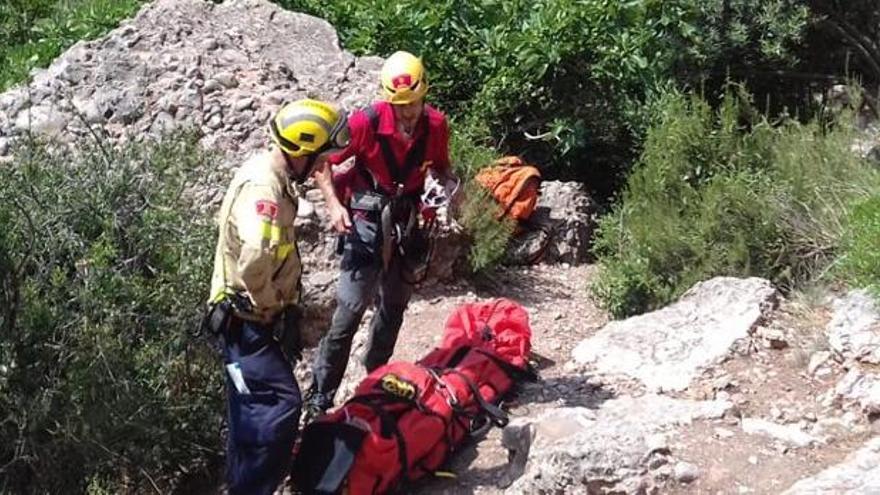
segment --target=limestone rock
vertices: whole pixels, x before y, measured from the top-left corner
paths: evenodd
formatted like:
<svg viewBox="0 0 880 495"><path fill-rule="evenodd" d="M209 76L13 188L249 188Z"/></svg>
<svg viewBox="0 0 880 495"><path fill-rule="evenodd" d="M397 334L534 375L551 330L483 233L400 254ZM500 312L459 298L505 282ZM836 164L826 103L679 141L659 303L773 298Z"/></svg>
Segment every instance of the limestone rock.
<svg viewBox="0 0 880 495"><path fill-rule="evenodd" d="M880 493L880 438L873 438L864 447L848 456L844 461L813 476L799 481L785 491L783 495L798 495L840 493Z"/></svg>
<svg viewBox="0 0 880 495"><path fill-rule="evenodd" d="M303 315L302 336L303 346L308 347L316 346L320 339L328 330L332 314L336 307L335 288L338 272L331 270L306 274L303 278L304 293L302 298Z"/></svg>
<svg viewBox="0 0 880 495"><path fill-rule="evenodd" d="M865 291L853 291L843 298L835 301L833 306L834 314L828 326L828 338L831 349L845 360L853 359L862 362L874 364L880 364L880 312L872 296Z"/></svg>
<svg viewBox="0 0 880 495"><path fill-rule="evenodd" d="M797 426L791 425L782 425L761 419L755 418L743 418L741 426L745 433L757 435L764 435L798 447L806 447L817 444L822 443L820 439L816 438L811 435L800 430Z"/></svg>
<svg viewBox="0 0 880 495"><path fill-rule="evenodd" d="M62 134L66 130L69 119L70 118L57 107L39 105L41 106L32 107L21 112L16 116L15 123L15 129L19 135L30 132L47 137L56 137Z"/></svg>
<svg viewBox="0 0 880 495"><path fill-rule="evenodd" d="M852 368L837 384L835 388L835 393L837 397L845 401L851 401L857 403L866 414L880 414L880 376L874 373L865 372L858 368Z"/></svg>
<svg viewBox="0 0 880 495"><path fill-rule="evenodd" d="M582 341L573 352L573 361L577 364L591 363L602 374L623 375L638 379L652 390L681 390L687 388L694 377L725 356L736 342L749 336L749 332L763 319L775 303L776 291L768 280L757 278L743 279L720 277L697 284L686 292L678 302L657 311L608 324L594 336Z"/></svg>
<svg viewBox="0 0 880 495"><path fill-rule="evenodd" d="M265 116L283 101L312 96L352 106L363 105L375 97L381 58L357 58L342 49L334 29L325 20L285 10L266 0L232 0L218 5L202 0L157 0L146 5L136 16L99 40L76 44L45 69L37 70L27 88L16 87L0 96L0 135L7 136L29 129L52 135L83 135L66 125L71 116L53 110L62 107L72 93L76 106L89 124L104 124L104 133L113 141L205 122L201 130L209 135L203 141L227 155L226 166L240 163L247 154L266 145ZM250 114L250 110L260 119L248 117L244 122L221 118L232 111ZM263 95L279 93L284 97L275 103L264 103ZM209 111L211 106L221 104L223 112ZM296 47L296 56L291 56L290 47Z"/></svg>
<svg viewBox="0 0 880 495"><path fill-rule="evenodd" d="M818 351L812 355L808 364L807 372L811 375L815 375L819 369L825 365L831 357L831 353L828 351Z"/></svg>
<svg viewBox="0 0 880 495"><path fill-rule="evenodd" d="M695 481L699 476L699 469L693 464L685 462L678 462L674 468L674 475L676 480L683 483L689 483Z"/></svg>
<svg viewBox="0 0 880 495"><path fill-rule="evenodd" d="M658 435L676 426L688 424L697 419L719 418L732 407L730 403L719 401L689 401L654 395L647 395L639 398L623 397L606 401L598 409L578 408L559 408L550 410L535 418L517 418L503 430L502 443L510 452L507 480L511 484L506 493L524 494L529 493L601 493L600 489L616 493L638 493L643 485L642 474L651 464L654 457L665 453L667 443L658 441Z"/></svg>
<svg viewBox="0 0 880 495"><path fill-rule="evenodd" d="M507 253L506 262L510 264L525 264L531 262L530 255L537 253L541 254L537 260L548 263L582 263L589 260L589 247L598 214L598 205L587 193L584 185L576 182L544 181L541 186L540 194L536 208L529 222L541 228L529 229L513 239Z"/></svg>

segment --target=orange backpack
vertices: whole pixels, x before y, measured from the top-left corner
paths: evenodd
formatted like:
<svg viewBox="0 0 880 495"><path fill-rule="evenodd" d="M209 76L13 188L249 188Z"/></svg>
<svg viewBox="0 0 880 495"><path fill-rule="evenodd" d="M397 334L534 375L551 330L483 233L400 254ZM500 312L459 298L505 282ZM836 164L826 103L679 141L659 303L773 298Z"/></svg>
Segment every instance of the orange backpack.
<svg viewBox="0 0 880 495"><path fill-rule="evenodd" d="M499 213L498 219L506 215L517 221L525 221L530 217L537 204L541 176L540 172L536 167L526 164L521 158L514 156L506 156L497 160L491 165L480 170L475 178L482 186L486 187L503 208Z"/></svg>

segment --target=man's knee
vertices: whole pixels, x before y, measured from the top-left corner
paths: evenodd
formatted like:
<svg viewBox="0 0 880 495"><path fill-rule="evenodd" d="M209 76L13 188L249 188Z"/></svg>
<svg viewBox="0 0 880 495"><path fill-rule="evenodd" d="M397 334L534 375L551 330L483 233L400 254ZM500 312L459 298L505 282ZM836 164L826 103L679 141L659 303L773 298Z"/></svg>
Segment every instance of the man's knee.
<svg viewBox="0 0 880 495"><path fill-rule="evenodd" d="M383 321L380 322L384 329L392 330L393 328L396 336L396 331L402 323L407 306L406 302L397 304L384 302L380 307L378 313Z"/></svg>
<svg viewBox="0 0 880 495"><path fill-rule="evenodd" d="M343 271L341 274L336 296L337 306L337 313L341 307L346 312L339 314L334 314L334 320L339 316L361 316L375 296L378 281L377 277L369 274L364 274L361 276L349 271Z"/></svg>
<svg viewBox="0 0 880 495"><path fill-rule="evenodd" d="M336 308L333 314L327 336L323 341L344 341L352 338L358 327L367 306L348 303L338 299Z"/></svg>

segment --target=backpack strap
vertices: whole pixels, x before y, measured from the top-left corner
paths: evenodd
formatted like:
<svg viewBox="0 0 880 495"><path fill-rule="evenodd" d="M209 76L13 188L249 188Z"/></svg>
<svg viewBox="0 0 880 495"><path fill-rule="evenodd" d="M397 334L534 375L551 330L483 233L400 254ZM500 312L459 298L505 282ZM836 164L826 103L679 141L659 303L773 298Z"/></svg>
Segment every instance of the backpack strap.
<svg viewBox="0 0 880 495"><path fill-rule="evenodd" d="M413 145L406 157L399 182L402 186L412 173L420 167L424 160L427 147L427 143L429 135L430 126L428 124L427 117L423 112L420 122L424 122L424 132Z"/></svg>
<svg viewBox="0 0 880 495"><path fill-rule="evenodd" d="M501 408L489 402L483 397L475 383L466 375L460 371L454 368L448 368L446 372L459 376L470 390L473 396L475 402L480 411L485 414L491 424L503 428L509 423L509 415Z"/></svg>
<svg viewBox="0 0 880 495"><path fill-rule="evenodd" d="M374 136L379 137L378 133L377 133L379 121L379 116L373 105L369 105L363 110L368 118ZM356 167L364 179L372 186L374 191L379 191L378 183L366 166L356 166ZM384 147L383 149L383 155L385 152Z"/></svg>
<svg viewBox="0 0 880 495"><path fill-rule="evenodd" d="M425 121L425 131L413 145L406 157L402 169L394 154L387 137L378 133L379 115L374 105L370 105L364 109L369 121L374 135L380 146L382 154L390 175L395 184L399 187L405 183L411 173L421 165L425 157L430 126ZM369 180L375 190L379 191L378 184L365 167L359 167ZM424 113L420 121L427 119Z"/></svg>

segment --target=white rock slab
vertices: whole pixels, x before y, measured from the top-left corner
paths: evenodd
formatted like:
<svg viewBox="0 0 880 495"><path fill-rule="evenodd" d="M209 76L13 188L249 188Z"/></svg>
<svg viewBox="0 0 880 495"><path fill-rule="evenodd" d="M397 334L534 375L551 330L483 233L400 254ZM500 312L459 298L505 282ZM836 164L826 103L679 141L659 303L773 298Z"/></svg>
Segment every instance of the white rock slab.
<svg viewBox="0 0 880 495"><path fill-rule="evenodd" d="M624 320L611 322L594 336L583 341L573 350L573 361L577 364L592 363L600 374L624 375L641 380L651 391L686 389L695 376L728 354L734 343L749 336L750 330L764 318L775 303L776 290L769 281L759 278L745 278L718 277L695 285L684 294L679 301L663 309Z"/></svg>
<svg viewBox="0 0 880 495"><path fill-rule="evenodd" d="M858 451L850 455L841 463L826 469L814 476L798 481L782 495L874 494L880 493L880 438L874 438Z"/></svg>
<svg viewBox="0 0 880 495"><path fill-rule="evenodd" d="M835 395L840 399L857 403L866 414L880 414L880 376L874 373L866 372L858 368L853 368L839 381L835 388Z"/></svg>
<svg viewBox="0 0 880 495"><path fill-rule="evenodd" d="M783 425L769 421L757 418L743 418L741 426L744 432L748 434L768 436L786 443L799 447L806 447L817 444L824 443L819 439L801 430L796 425Z"/></svg>
<svg viewBox="0 0 880 495"><path fill-rule="evenodd" d="M844 298L836 300L833 305L833 316L828 325L828 338L831 349L845 360L854 360L867 363L880 364L880 312L874 298L865 291L852 291Z"/></svg>
<svg viewBox="0 0 880 495"><path fill-rule="evenodd" d="M648 469L654 456L668 454L668 435L672 435L675 427L688 424L697 419L722 417L733 405L727 401L691 401L650 394L639 398L623 397L604 402L599 409L577 408L559 408L550 410L537 417L516 419L504 430L502 442L511 454L507 481L513 483L505 493L523 494L542 493L594 493L600 487L623 493L637 493L645 489L643 473Z"/></svg>

